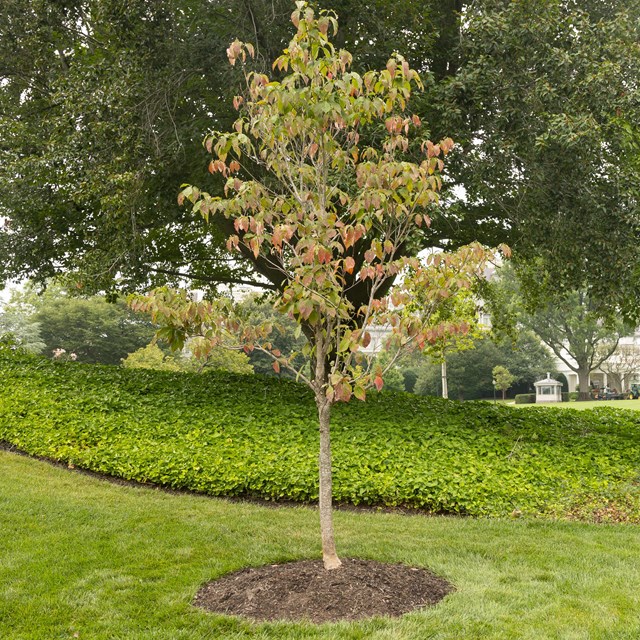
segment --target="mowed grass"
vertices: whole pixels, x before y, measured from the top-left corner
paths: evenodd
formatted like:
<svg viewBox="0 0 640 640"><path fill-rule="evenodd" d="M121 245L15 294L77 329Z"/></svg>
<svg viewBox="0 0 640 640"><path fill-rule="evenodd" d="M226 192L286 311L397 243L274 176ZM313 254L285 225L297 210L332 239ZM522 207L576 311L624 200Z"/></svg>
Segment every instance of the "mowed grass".
<svg viewBox="0 0 640 640"><path fill-rule="evenodd" d="M57 640L78 638L87 640L310 639L425 639L636 640L640 635L640 540L636 526L521 520L492 520L336 512L337 542L341 555L427 567L452 581L458 589L436 607L411 613L402 618L319 626L301 623L255 623L227 616L207 614L189 605L200 584L239 568L320 556L316 511L309 508L271 508L187 494L172 494L151 489L116 485L10 453L0 452L0 638L11 640Z"/></svg>
<svg viewBox="0 0 640 640"><path fill-rule="evenodd" d="M636 411L640 410L640 399L638 400L602 400L562 402L544 404L526 404L512 405L520 408L533 407L539 407L543 406L547 408L570 409L576 409L581 410L599 408L612 408L632 410Z"/></svg>

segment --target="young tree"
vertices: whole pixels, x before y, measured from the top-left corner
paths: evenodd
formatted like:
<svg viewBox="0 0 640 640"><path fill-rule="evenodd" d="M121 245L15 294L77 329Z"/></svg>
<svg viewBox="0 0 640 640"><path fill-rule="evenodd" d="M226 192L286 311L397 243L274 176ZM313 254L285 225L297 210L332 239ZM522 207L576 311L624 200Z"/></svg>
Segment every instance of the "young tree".
<svg viewBox="0 0 640 640"><path fill-rule="evenodd" d="M241 114L231 132L214 132L206 137L206 147L213 155L209 170L226 178L225 197L214 197L194 186L185 186L178 200L193 202L193 210L207 219L214 216L226 224L228 250L252 262L256 270L274 283L273 304L296 320L308 342L305 349L312 362L310 376L299 370L295 374L312 389L318 413L320 440L319 471L319 505L324 568L333 570L341 565L335 546L332 514L330 422L332 404L355 397L364 401L368 388L382 388L384 371L360 353L370 342L369 326L380 323L392 327L390 342L394 355L386 365L390 368L405 351L421 349L446 333L465 333L467 324L433 324L433 316L448 298L469 287L480 274L490 253L475 244L452 254L432 255L425 264L410 255L418 249L414 239L420 227L428 226L441 184L442 158L454 145L448 138L437 144L419 138L414 146L424 157L419 164L405 160L421 121L404 113L413 87L420 86L419 76L400 55L393 55L383 71L360 74L350 70L351 54L332 45L327 34L338 29L334 15L321 11L318 18L305 2L298 2L291 18L298 31L274 67L286 74L279 82L259 73L246 72L247 95L233 99ZM255 325L228 299L192 302L186 293L164 289L132 299L133 308L149 311L163 327L158 334L180 347L188 336L201 336L201 354L219 345L269 353L275 370L294 366L292 359L271 344L272 321ZM244 62L254 47L235 40L227 50L231 63ZM424 290L424 303L414 313L405 309L413 290ZM411 274L392 290L395 279L409 270Z"/></svg>
<svg viewBox="0 0 640 640"><path fill-rule="evenodd" d="M506 399L506 392L511 386L515 382L516 378L506 367L497 364L492 371L492 378L495 389L502 391L502 399Z"/></svg>

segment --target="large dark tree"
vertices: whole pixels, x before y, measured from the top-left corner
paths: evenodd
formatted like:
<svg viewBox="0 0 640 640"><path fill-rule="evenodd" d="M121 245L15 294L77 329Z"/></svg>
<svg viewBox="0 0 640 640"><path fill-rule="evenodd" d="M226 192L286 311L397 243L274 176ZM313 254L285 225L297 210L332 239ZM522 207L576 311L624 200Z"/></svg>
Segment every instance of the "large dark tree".
<svg viewBox="0 0 640 640"><path fill-rule="evenodd" d="M219 247L225 229L199 221L174 202L180 183L207 184L210 191L220 190L223 184L205 176L206 155L195 152L208 128L226 129L232 120L228 98L240 86L241 76L226 66L225 49L234 37L257 43L256 67L264 70L290 37L288 20L294 4L288 0L129 0L5 0L0 18L0 211L7 221L0 234L1 277L47 277L63 271L75 273L86 289L137 288L184 276L198 286L256 280L255 272L225 258ZM640 55L640 12L638 0L535 0L514 3L506 0L369 2L365 11L352 0L328 0L322 4L340 14L339 43L353 52L363 68L380 67L394 50L402 50L427 83L419 110L436 140L448 134L460 143L446 170L449 185L458 184L421 244L451 248L475 239L491 244L507 241L522 260L541 255L559 287L585 286L594 301L636 313L638 263L638 143Z"/></svg>
<svg viewBox="0 0 640 640"><path fill-rule="evenodd" d="M294 4L288 0L222 0L214 4L202 0L7 0L0 15L0 219L0 252L5 258L0 268L0 278L32 277L41 280L61 272L76 273L85 290L109 289L116 281L124 289L178 279L180 273L197 285L253 281L254 277L220 252L220 230L213 224L193 224L195 218L175 203L182 182L206 184L206 155L200 144L209 128L228 129L235 116L229 97L241 90L242 76L229 67L225 51L231 39L242 38L256 43L255 68L266 70L291 37L289 18ZM411 63L426 58L433 39L423 4L417 0L404 3L401 11L381 1L371 3L366 12L356 10L355 3L337 0L332 3L344 18L340 34L343 43L360 56L366 66L384 66L391 51L402 48Z"/></svg>
<svg viewBox="0 0 640 640"><path fill-rule="evenodd" d="M638 2L591 0L532 0L525 2L485 0L465 4L456 57L448 75L431 93L436 97L428 107L429 121L461 143L449 169L452 181L464 186L443 215L453 242L466 234L479 237L474 223L492 234L501 232L514 250L516 260L541 260L556 288L587 290L594 306L617 307L637 316L637 279L640 254L638 201L639 185L637 134L640 66L640 12Z"/></svg>

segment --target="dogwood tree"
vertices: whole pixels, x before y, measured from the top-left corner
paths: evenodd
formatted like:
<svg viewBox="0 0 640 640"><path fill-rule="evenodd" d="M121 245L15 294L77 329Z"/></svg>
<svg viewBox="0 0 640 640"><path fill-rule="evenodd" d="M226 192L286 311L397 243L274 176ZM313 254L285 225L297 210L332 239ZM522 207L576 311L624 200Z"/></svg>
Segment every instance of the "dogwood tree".
<svg viewBox="0 0 640 640"><path fill-rule="evenodd" d="M387 327L387 343L395 355L385 365L390 368L401 355L413 349L423 349L446 334L466 333L467 323L433 322L439 308L453 295L472 286L474 278L480 276L491 253L479 245L466 246L454 254L435 254L423 262L412 255L420 229L430 225L430 210L437 205L444 157L454 146L450 138L435 144L420 136L421 120L405 112L412 89L421 86L418 74L396 53L382 70L359 74L350 70L351 54L333 47L328 34L337 32L337 20L330 12L315 13L305 2L297 2L291 19L298 32L274 64L279 80L246 70L246 95L233 99L240 114L231 132L210 132L204 143L211 156L210 171L225 178L225 197L214 197L193 185L184 186L178 201L192 203L194 212L206 218L217 216L228 221L228 251L249 261L273 286L272 304L295 320L307 339L306 354L312 362L310 370L296 370L297 378L312 388L318 413L320 441L319 468L319 506L324 567L335 570L341 564L336 552L332 514L330 424L331 408L337 401L364 400L368 389L382 387L384 370L363 352L371 342L371 326ZM132 307L150 312L161 325L160 335L179 348L188 337L198 336L201 355L220 345L249 352L257 349L269 355L277 372L283 367L295 369L294 354L284 354L272 345L273 320L255 324L231 299L193 301L187 292L164 289L132 299ZM253 53L252 45L234 41L227 51L231 64L244 63ZM421 290L421 308L413 310L407 304L416 290ZM406 159L410 149L422 155L417 163Z"/></svg>

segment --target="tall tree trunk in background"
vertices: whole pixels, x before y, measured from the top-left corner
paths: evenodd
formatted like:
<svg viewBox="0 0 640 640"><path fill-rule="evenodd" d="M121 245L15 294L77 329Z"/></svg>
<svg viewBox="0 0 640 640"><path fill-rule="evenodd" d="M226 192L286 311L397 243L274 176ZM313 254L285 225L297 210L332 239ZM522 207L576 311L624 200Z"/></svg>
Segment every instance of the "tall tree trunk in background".
<svg viewBox="0 0 640 640"><path fill-rule="evenodd" d="M577 371L578 376L578 380L579 400L590 400L591 398L589 380L589 372L588 368L584 366L580 366Z"/></svg>
<svg viewBox="0 0 640 640"><path fill-rule="evenodd" d="M442 392L442 397L448 399L448 389L447 372L447 368L446 359L443 359L441 366L441 370Z"/></svg>
<svg viewBox="0 0 640 640"><path fill-rule="evenodd" d="M442 0L434 4L432 18L434 25L438 33L437 43L433 51L433 58L430 67L437 81L456 74L460 65L459 54L457 49L460 38L460 14L467 0Z"/></svg>

